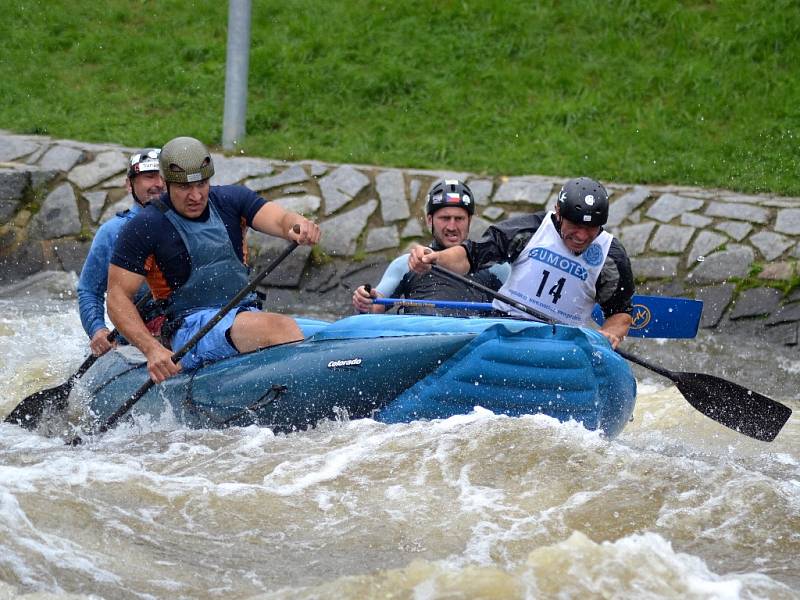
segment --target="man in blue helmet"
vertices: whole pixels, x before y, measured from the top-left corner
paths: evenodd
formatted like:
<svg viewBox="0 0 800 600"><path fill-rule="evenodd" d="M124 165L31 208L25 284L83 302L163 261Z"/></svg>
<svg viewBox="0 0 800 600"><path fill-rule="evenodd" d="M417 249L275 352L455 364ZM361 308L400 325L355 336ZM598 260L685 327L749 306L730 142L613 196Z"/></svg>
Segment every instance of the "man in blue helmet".
<svg viewBox="0 0 800 600"><path fill-rule="evenodd" d="M121 229L129 221L150 201L159 197L165 190L165 185L159 171L159 160L160 148L146 148L130 156L126 179L126 186L134 201L130 209L118 213L99 228L96 233L80 275L77 290L79 311L82 324L90 340L90 349L94 355L99 356L111 349L113 344L106 339L110 332L105 321L105 297L108 275L108 268L115 243Z"/></svg>
<svg viewBox="0 0 800 600"><path fill-rule="evenodd" d="M607 221L609 204L607 190L598 182L584 176L569 181L562 187L553 212L540 212L513 218L490 227L479 242L466 241L447 250L437 251L418 246L411 250L408 268L419 273L428 272L434 263L461 274L480 269L483 264L508 260L512 264L511 273L499 293L524 303L558 322L579 326L589 323L594 304L599 302L606 320L600 330L614 348L625 338L632 322L632 299L634 292L634 280L628 256L620 242L602 227ZM517 316L530 317L526 314L495 299L495 308Z"/></svg>
<svg viewBox="0 0 800 600"><path fill-rule="evenodd" d="M362 285L353 294L352 302L355 309L362 313L370 312L377 313L386 311L386 306L372 303L375 297L399 297L424 300L446 300L476 302L486 302L490 300L485 293L467 285L436 273L416 273L409 269L408 254L403 254L390 263L377 286L369 291ZM471 219L475 210L473 193L466 184L456 179L445 179L435 182L426 197L426 220L433 237L429 249L442 250L461 244L468 236ZM471 274L471 279L496 291L510 270L507 264L490 266ZM429 308L405 307L405 312L430 312ZM464 311L437 309L438 313L457 314Z"/></svg>

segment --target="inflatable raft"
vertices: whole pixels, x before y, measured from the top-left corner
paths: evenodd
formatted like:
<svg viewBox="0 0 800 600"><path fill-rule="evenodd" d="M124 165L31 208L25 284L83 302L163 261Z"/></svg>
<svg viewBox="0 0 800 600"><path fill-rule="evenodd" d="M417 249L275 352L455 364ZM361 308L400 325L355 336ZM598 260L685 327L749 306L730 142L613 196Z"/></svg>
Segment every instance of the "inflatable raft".
<svg viewBox="0 0 800 600"><path fill-rule="evenodd" d="M627 362L614 352L603 336L591 329L509 319L370 314L348 317L332 323L298 317L306 340L230 357L181 374L151 388L132 409L133 414L149 414L157 418L169 410L181 422L192 428L218 428L256 424L284 432L307 428L324 419L369 417L387 423L442 418L468 413L478 405L497 414L514 416L542 413L563 421L575 420L610 437L618 435L632 416L637 387ZM84 376L81 384L89 392L91 413L102 423L149 378L144 358L135 348L123 346L101 357Z"/></svg>

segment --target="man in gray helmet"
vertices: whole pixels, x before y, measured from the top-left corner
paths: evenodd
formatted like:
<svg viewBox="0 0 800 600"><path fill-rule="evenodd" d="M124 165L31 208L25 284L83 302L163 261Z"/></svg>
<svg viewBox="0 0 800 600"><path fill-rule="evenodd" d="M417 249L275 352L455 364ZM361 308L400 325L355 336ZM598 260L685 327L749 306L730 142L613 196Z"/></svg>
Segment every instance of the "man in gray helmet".
<svg viewBox="0 0 800 600"><path fill-rule="evenodd" d="M105 297L109 264L115 243L121 229L130 220L151 200L159 197L166 189L159 171L159 160L160 148L146 148L130 156L126 180L126 186L134 201L130 209L118 213L99 228L94 236L91 247L81 272L77 288L79 311L82 324L90 340L90 349L94 355L99 356L111 349L112 345L107 339L110 332L105 322Z"/></svg>
<svg viewBox="0 0 800 600"><path fill-rule="evenodd" d="M602 227L608 219L608 195L601 183L586 177L569 180L561 189L553 212L542 212L525 215L492 225L478 242L466 241L459 245L439 252L420 246L411 249L408 268L419 273L427 272L434 263L461 274L475 270L488 263L509 261L512 265L511 274L499 292L526 304L556 321L572 325L588 324L595 303L600 303L606 320L600 331L615 349L625 337L632 322L632 299L634 292L634 280L628 257L622 244ZM517 316L528 315L495 299L494 307Z"/></svg>
<svg viewBox="0 0 800 600"><path fill-rule="evenodd" d="M253 191L240 185L210 186L214 168L210 153L200 141L189 137L178 137L164 145L160 157L160 169L168 191L152 202L124 227L120 234L109 268L108 299L109 315L121 333L146 355L150 377L157 383L185 369L193 369L206 362L272 345L301 340L303 335L294 319L280 314L261 312L254 293L247 297L215 325L177 365L171 361L172 351L152 336L134 307L133 296L146 278L155 298L163 302L166 318L161 332L174 349L179 349L248 283L247 250L245 235L247 227L301 244L312 245L320 240L320 231L317 225L298 214L287 211L275 202L267 202Z"/></svg>

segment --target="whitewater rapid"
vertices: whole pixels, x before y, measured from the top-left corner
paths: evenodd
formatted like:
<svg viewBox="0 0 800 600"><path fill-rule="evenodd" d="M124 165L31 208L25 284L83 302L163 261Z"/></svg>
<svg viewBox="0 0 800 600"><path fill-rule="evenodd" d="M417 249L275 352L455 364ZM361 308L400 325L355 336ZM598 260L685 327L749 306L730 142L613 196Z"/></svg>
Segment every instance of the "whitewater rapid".
<svg viewBox="0 0 800 600"><path fill-rule="evenodd" d="M696 370L730 378L788 404L796 411L774 443L758 442L726 429L695 411L668 382L638 369L639 395L633 420L619 437L611 441L574 423L560 423L543 416L508 418L482 410L441 421L386 425L369 420L327 422L312 430L282 436L254 427L212 431L185 430L169 420L127 422L77 448L67 447L61 437L48 437L6 424L0 425L0 598L43 593L108 598L741 598L800 598L800 401L800 352L763 346L757 341L720 339L705 334L689 342L639 341L636 353L675 370ZM5 416L26 394L64 382L85 357L86 343L72 298L47 296L0 299L0 415Z"/></svg>

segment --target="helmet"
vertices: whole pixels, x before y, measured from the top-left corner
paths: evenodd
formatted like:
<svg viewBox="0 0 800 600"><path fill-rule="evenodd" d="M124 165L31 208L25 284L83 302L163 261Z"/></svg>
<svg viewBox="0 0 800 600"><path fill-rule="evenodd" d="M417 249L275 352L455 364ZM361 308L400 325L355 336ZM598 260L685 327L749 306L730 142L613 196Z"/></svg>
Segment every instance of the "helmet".
<svg viewBox="0 0 800 600"><path fill-rule="evenodd" d="M209 152L203 143L193 137L178 137L169 141L162 149L160 156L160 171L166 183L191 183L208 179L214 175L214 166Z"/></svg>
<svg viewBox="0 0 800 600"><path fill-rule="evenodd" d="M598 182L585 176L567 181L559 193L557 202L559 209L560 216L576 224L592 226L602 226L607 222L609 206L607 190Z"/></svg>
<svg viewBox="0 0 800 600"><path fill-rule="evenodd" d="M426 214L431 215L436 211L442 208L453 207L457 207L464 208L470 216L474 215L475 210L473 194L468 186L460 180L452 179L444 179L436 182L427 194L426 207Z"/></svg>
<svg viewBox="0 0 800 600"><path fill-rule="evenodd" d="M159 171L159 156L162 149L156 148L147 148L131 155L129 162L129 167L127 173L128 178L133 179L137 174L144 172Z"/></svg>

